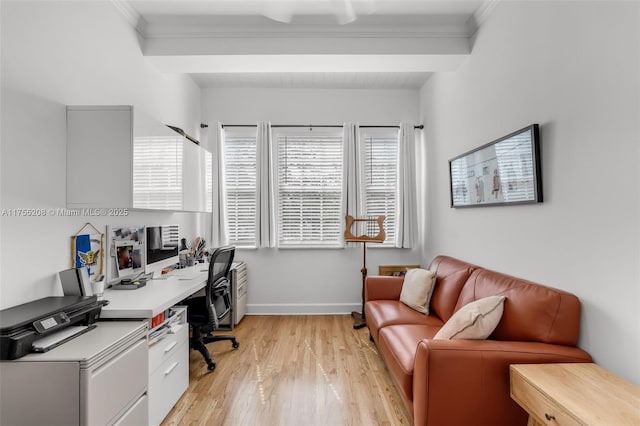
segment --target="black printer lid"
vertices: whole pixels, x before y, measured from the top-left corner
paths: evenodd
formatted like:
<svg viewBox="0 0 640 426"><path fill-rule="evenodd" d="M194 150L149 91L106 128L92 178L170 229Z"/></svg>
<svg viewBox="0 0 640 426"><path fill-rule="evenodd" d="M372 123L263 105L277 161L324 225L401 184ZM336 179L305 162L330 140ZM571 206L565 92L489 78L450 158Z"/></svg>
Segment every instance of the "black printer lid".
<svg viewBox="0 0 640 426"><path fill-rule="evenodd" d="M39 299L9 308L0 311L0 332L8 331L30 324L39 319L51 316L56 313L61 312L68 312L71 310L75 310L79 307L94 303L97 299L96 296L52 296Z"/></svg>

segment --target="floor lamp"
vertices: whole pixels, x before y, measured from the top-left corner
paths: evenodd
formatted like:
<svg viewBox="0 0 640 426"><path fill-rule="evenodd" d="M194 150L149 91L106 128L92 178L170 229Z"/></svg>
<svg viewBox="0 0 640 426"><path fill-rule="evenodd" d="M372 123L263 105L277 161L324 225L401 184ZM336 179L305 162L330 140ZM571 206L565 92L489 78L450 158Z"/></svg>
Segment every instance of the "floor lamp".
<svg viewBox="0 0 640 426"><path fill-rule="evenodd" d="M383 225L385 216L372 217L366 218L355 218L349 215L346 218L346 228L344 234L346 242L363 242L363 266L361 270L362 278L362 307L361 312L351 312L354 322L353 328L358 329L366 326L366 320L364 307L365 299L365 283L367 275L366 260L366 243L383 243L386 237ZM351 231L355 224L356 232L360 235L356 235Z"/></svg>

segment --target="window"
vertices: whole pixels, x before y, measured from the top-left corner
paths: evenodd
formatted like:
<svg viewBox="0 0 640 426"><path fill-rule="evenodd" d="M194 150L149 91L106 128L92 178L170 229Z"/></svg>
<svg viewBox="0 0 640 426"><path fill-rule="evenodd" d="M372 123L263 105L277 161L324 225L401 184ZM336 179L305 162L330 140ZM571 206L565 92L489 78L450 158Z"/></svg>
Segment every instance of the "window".
<svg viewBox="0 0 640 426"><path fill-rule="evenodd" d="M256 242L256 156L256 133L255 128L245 129L232 129L224 129L223 150L224 157L227 213L229 243L239 247L256 247Z"/></svg>
<svg viewBox="0 0 640 426"><path fill-rule="evenodd" d="M277 185L278 210L277 221L279 246L340 246L344 221L341 211L343 144L342 129L315 129L297 128L295 129L274 129L273 141L277 151L278 170Z"/></svg>
<svg viewBox="0 0 640 426"><path fill-rule="evenodd" d="M343 164L343 139L342 128L273 128L275 207L278 247L341 247L344 221L342 208ZM241 247L255 247L257 243L257 204L256 131L254 127L225 129L222 147L223 153L229 243ZM361 133L360 161L362 173L363 213L367 216L385 215L385 229L387 237L383 245L393 245L395 240L398 160L398 130L394 128L362 128Z"/></svg>
<svg viewBox="0 0 640 426"><path fill-rule="evenodd" d="M398 130L392 128L376 129L362 128L361 137L363 172L363 183L364 201L363 212L367 216L385 215L384 227L386 234L386 239L383 245L393 245L395 238L396 208L398 149Z"/></svg>
<svg viewBox="0 0 640 426"><path fill-rule="evenodd" d="M182 160L182 145L180 139L175 137L135 137L133 149L133 207L147 209L179 210L183 209Z"/></svg>

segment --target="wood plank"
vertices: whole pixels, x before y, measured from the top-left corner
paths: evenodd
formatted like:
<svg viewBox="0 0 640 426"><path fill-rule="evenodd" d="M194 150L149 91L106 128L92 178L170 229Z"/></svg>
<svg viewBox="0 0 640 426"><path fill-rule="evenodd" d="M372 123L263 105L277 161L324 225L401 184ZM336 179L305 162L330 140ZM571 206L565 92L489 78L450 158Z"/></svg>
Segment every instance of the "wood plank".
<svg viewBox="0 0 640 426"><path fill-rule="evenodd" d="M240 344L239 350L232 350L230 342L218 342L207 345L218 368L212 373L207 372L204 361L198 352L190 351L190 383L188 389L165 419L162 425L226 425L233 426L252 425L354 425L412 425L411 418L404 406L373 343L369 341L368 329L353 330L351 315L319 315L315 316L246 316L233 331Z"/></svg>

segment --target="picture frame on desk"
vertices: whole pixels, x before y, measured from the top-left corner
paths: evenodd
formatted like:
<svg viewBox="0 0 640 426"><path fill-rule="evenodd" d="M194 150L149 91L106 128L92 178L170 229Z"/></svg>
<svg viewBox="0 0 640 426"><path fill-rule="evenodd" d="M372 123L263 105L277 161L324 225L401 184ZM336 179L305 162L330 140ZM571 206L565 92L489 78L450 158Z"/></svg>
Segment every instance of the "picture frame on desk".
<svg viewBox="0 0 640 426"><path fill-rule="evenodd" d="M399 276L401 277L405 275L408 270L413 269L420 268L420 264L412 264L408 265L379 265L379 270L378 275L383 276Z"/></svg>
<svg viewBox="0 0 640 426"><path fill-rule="evenodd" d="M145 258L145 235L143 226L107 226L107 245L106 282L109 287L117 283L122 279L139 273L144 272Z"/></svg>

